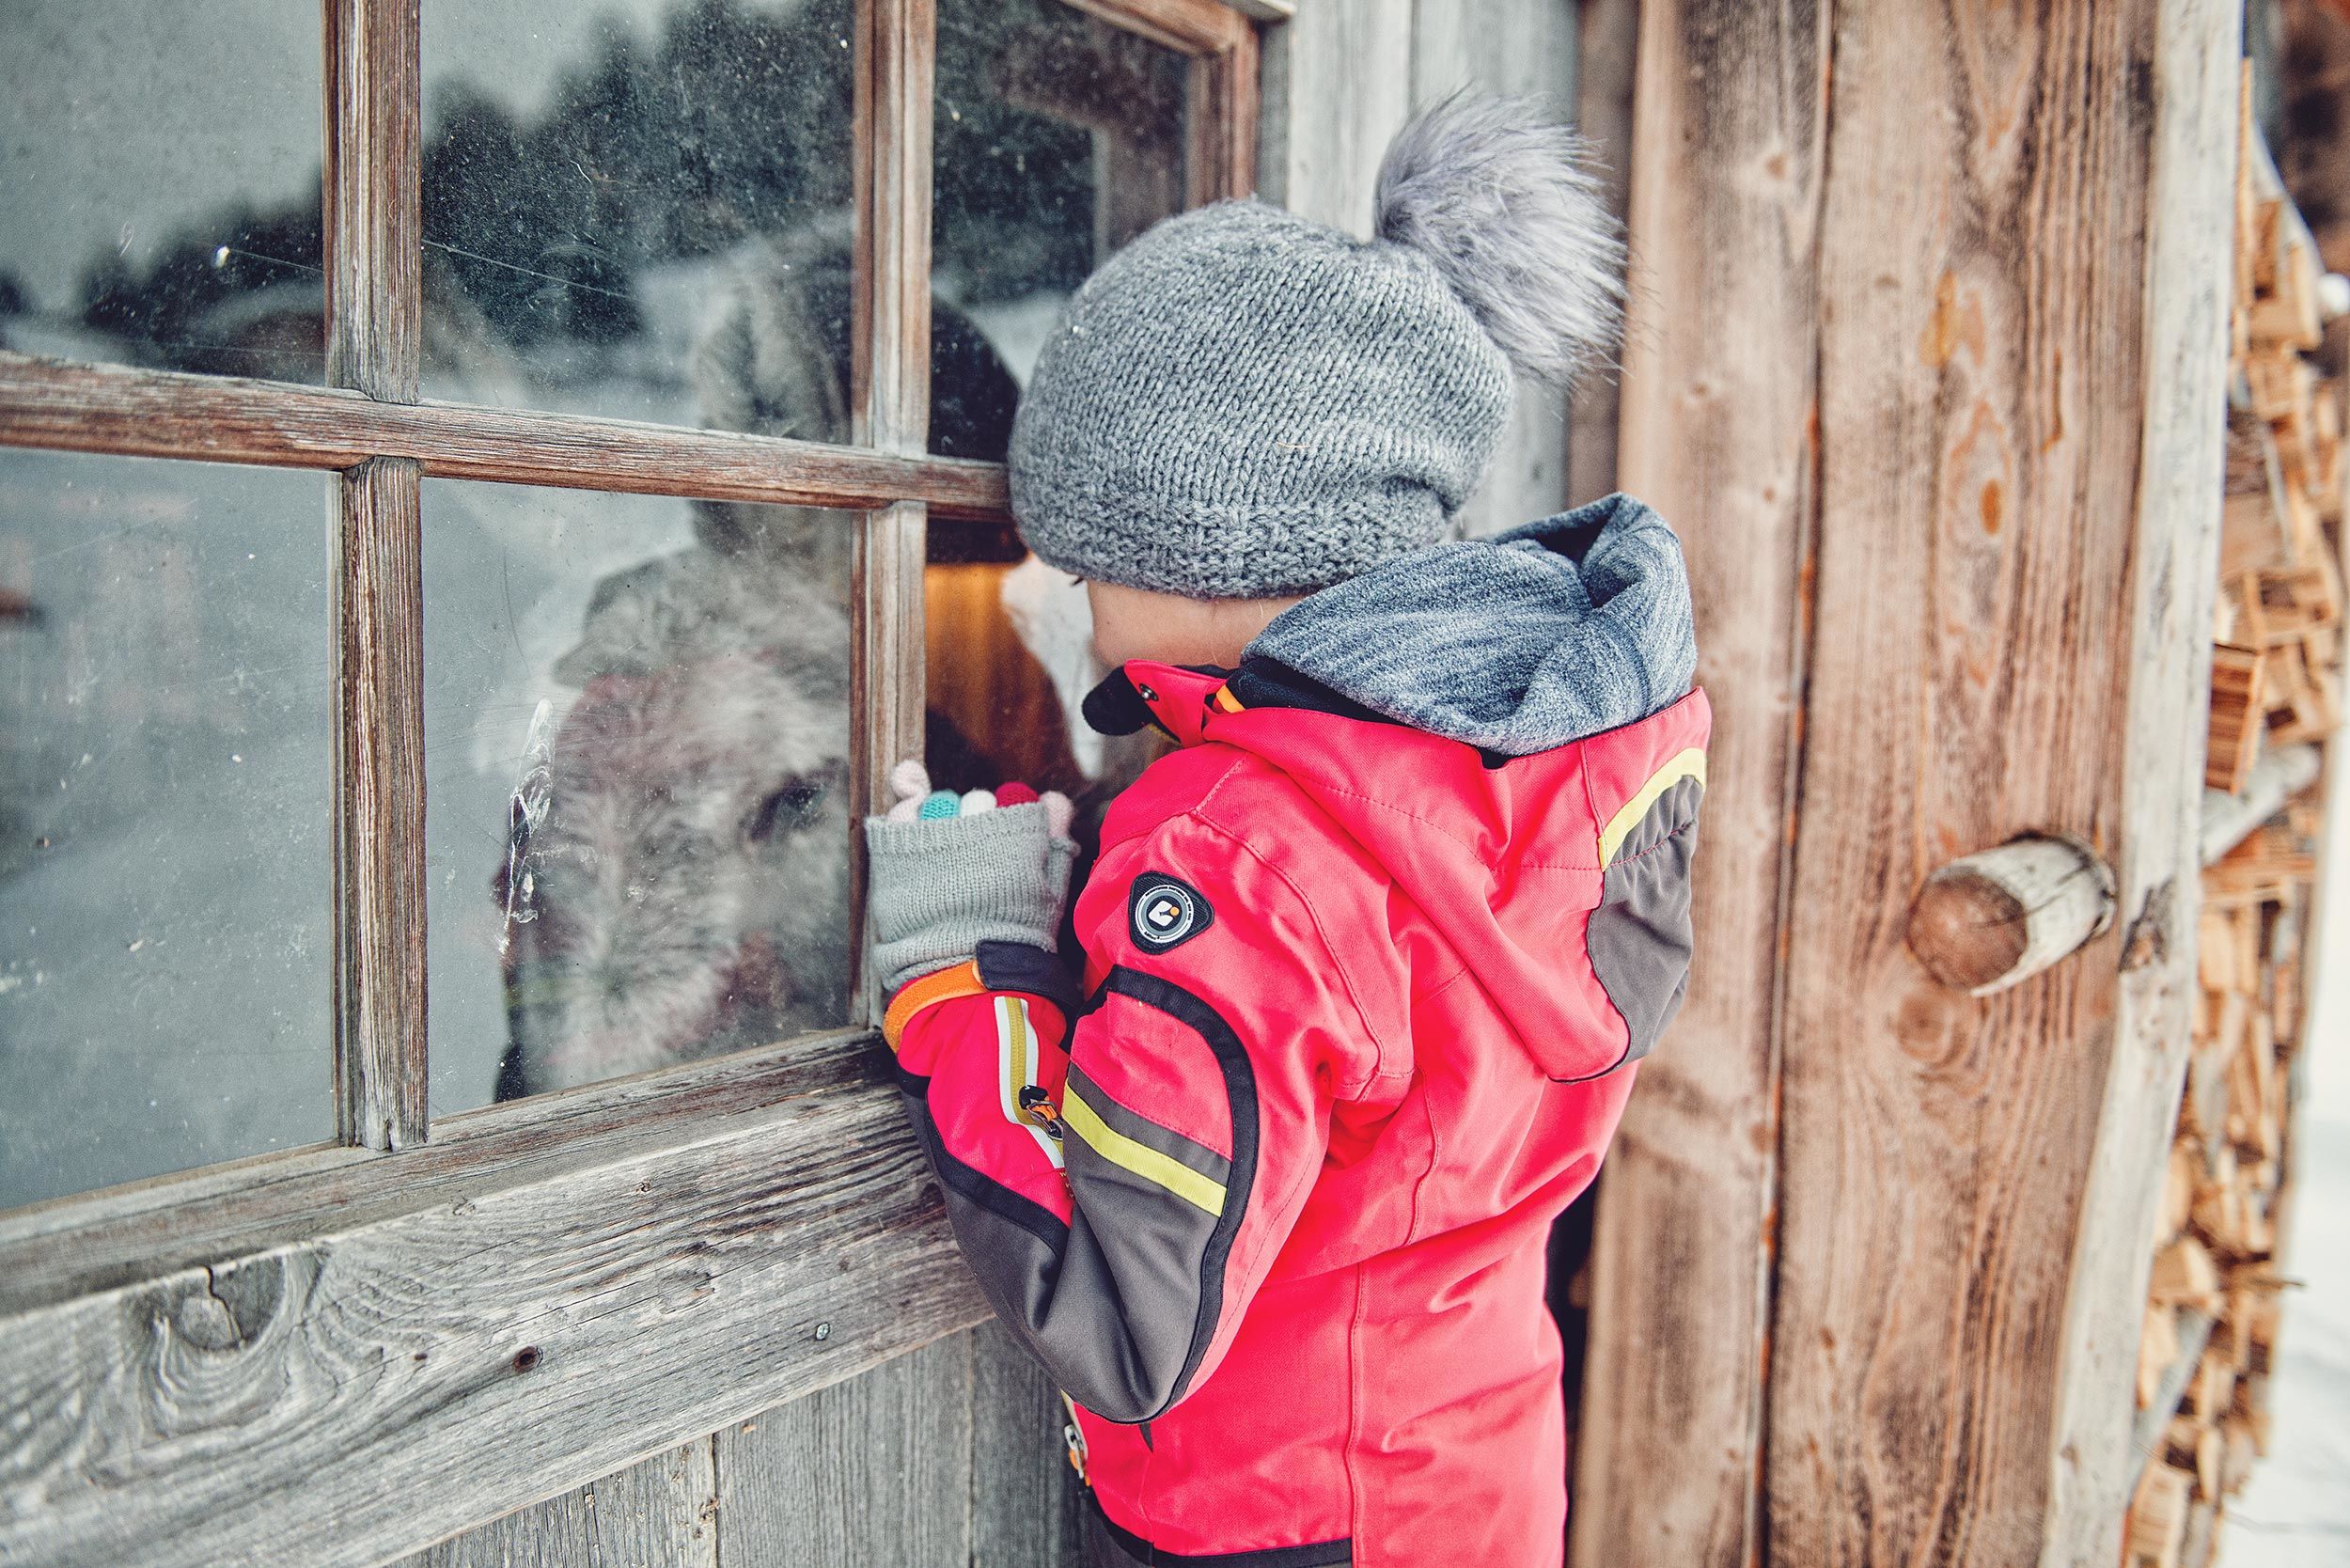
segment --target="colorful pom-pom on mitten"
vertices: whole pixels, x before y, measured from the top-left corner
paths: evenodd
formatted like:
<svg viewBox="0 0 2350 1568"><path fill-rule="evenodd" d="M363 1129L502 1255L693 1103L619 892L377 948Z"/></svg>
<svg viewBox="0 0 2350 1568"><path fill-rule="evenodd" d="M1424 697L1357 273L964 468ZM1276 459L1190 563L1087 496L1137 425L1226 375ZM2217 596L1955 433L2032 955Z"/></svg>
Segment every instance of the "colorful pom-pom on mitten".
<svg viewBox="0 0 2350 1568"><path fill-rule="evenodd" d="M1009 784L1003 791L933 792L921 801L915 819L867 818L869 905L873 924L872 964L885 990L893 993L910 980L969 960L982 942L1011 942L1054 951L1076 847L1066 836L1071 815L1067 798L1054 792L1023 801Z"/></svg>
<svg viewBox="0 0 2350 1568"><path fill-rule="evenodd" d="M1038 792L1026 783L1014 781L1003 784L995 792L996 804L1000 807L1007 807L1036 802L1039 798Z"/></svg>
<svg viewBox="0 0 2350 1568"><path fill-rule="evenodd" d="M888 779L892 793L899 800L910 800L917 803L932 792L930 777L923 763L916 759L904 759L891 769Z"/></svg>

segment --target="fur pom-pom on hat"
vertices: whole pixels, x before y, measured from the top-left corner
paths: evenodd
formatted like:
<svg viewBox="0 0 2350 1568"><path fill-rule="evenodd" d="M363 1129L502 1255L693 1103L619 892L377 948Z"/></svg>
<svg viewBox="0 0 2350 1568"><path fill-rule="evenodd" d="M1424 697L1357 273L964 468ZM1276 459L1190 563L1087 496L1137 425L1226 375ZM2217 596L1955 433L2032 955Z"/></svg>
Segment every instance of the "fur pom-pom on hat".
<svg viewBox="0 0 2350 1568"><path fill-rule="evenodd" d="M1530 100L1475 96L1464 89L1418 117L1399 133L1383 160L1375 190L1375 231L1381 239L1425 254L1520 373L1541 382L1563 385L1608 357L1618 342L1622 301L1623 246L1588 162L1587 145Z"/></svg>

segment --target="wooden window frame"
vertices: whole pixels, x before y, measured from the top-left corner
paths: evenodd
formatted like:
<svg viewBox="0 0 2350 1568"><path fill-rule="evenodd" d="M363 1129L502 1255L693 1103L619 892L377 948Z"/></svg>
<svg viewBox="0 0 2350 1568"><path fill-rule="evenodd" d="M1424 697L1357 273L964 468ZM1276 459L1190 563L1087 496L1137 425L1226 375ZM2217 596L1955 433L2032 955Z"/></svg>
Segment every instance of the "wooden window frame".
<svg viewBox="0 0 2350 1568"><path fill-rule="evenodd" d="M425 1006L420 481L443 478L832 509L854 516L852 799L877 807L890 762L922 751L924 540L930 518L1000 523L1010 515L1002 466L927 455L934 0L856 0L854 76L856 238L850 446L420 400L420 0L323 0L327 387L0 354L0 446L335 473L336 738L333 876L336 1142L168 1175L0 1214L0 1396L19 1464L0 1496L0 1558L29 1564L83 1560L381 1562L979 1323L987 1310L954 1260L937 1195L874 1059L869 1002L854 1027L431 1121ZM1187 55L1188 202L1254 189L1260 22L1287 15L1277 0L1072 0L1079 8Z"/></svg>

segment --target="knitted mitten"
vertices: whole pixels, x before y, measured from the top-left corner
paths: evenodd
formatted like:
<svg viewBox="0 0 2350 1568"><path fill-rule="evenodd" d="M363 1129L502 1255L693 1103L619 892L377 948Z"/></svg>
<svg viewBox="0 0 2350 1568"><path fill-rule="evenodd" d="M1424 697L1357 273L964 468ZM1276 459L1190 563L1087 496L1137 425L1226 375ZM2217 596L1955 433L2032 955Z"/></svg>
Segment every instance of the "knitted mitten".
<svg viewBox="0 0 2350 1568"><path fill-rule="evenodd" d="M1052 792L1037 799L1021 785L961 797L910 789L918 767L901 763L892 774L893 789L918 805L915 814L865 819L870 873L868 901L873 926L872 963L886 996L912 980L971 959L982 941L1016 942L1054 951L1076 847L1069 837L1070 808L1066 798Z"/></svg>

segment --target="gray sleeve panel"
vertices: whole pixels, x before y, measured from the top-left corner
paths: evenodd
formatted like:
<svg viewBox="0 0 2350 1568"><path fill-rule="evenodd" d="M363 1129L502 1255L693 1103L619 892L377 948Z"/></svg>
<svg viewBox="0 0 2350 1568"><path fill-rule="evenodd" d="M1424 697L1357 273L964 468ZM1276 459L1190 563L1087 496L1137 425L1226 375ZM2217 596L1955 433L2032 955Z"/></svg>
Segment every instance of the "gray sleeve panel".
<svg viewBox="0 0 2350 1568"><path fill-rule="evenodd" d="M1073 1062L1068 1070L1068 1084L1115 1132L1169 1158L1217 1184L1229 1184L1232 1162L1212 1150L1132 1111L1110 1097L1081 1067Z"/></svg>
<svg viewBox="0 0 2350 1568"><path fill-rule="evenodd" d="M1601 902L1589 918L1586 948L1595 975L1628 1027L1628 1049L1618 1065L1645 1057L1677 1013L1684 997L1693 947L1690 872L1697 839L1697 818L1704 785L1694 777L1682 779L1662 794L1626 839L1605 871Z"/></svg>
<svg viewBox="0 0 2350 1568"><path fill-rule="evenodd" d="M995 1310L1080 1404L1109 1420L1134 1423L1158 1417L1183 1394L1221 1307L1223 1262L1246 1202L1253 1166L1254 1102L1233 1105L1235 1119L1249 1118L1245 1161L1230 1161L1120 1107L1072 1071L1088 1104L1116 1131L1228 1188L1223 1214L1213 1214L1100 1154L1073 1134L1061 1141L1075 1213L1070 1223L961 1160L946 1147L928 1107L929 1080L901 1073L899 1080L914 1125L946 1190L946 1208L963 1251Z"/></svg>

